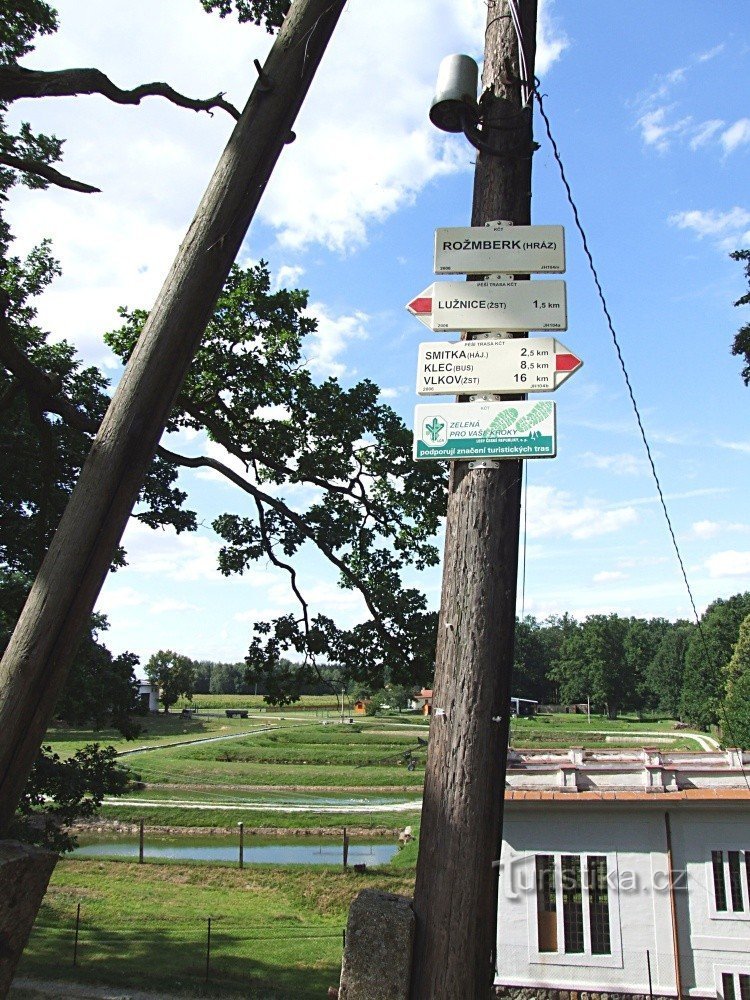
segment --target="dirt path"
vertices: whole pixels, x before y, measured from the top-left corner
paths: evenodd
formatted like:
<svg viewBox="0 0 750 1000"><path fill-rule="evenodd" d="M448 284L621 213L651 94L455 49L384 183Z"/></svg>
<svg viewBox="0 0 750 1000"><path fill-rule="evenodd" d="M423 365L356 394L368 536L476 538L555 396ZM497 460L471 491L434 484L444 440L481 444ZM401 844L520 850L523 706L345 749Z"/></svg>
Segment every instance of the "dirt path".
<svg viewBox="0 0 750 1000"><path fill-rule="evenodd" d="M696 742L703 751L712 752L719 750L719 744L714 738L704 734L679 730L669 732L661 731L640 731L636 736L624 732L602 731L585 731L582 735L589 733L611 737L613 742L620 740L624 742L638 741L642 738L668 740L675 740L685 738Z"/></svg>
<svg viewBox="0 0 750 1000"><path fill-rule="evenodd" d="M263 732L274 731L281 728L280 726L267 726L247 731L212 737L204 737L173 742L146 746L120 751L117 754L118 757L196 744L201 744L243 738L256 735Z"/></svg>
<svg viewBox="0 0 750 1000"><path fill-rule="evenodd" d="M13 982L8 996L10 1000L186 1000L186 994L167 994L162 991L155 993L132 989L107 986L87 985L72 982L29 979L17 977ZM226 992L225 997L238 997L240 994Z"/></svg>

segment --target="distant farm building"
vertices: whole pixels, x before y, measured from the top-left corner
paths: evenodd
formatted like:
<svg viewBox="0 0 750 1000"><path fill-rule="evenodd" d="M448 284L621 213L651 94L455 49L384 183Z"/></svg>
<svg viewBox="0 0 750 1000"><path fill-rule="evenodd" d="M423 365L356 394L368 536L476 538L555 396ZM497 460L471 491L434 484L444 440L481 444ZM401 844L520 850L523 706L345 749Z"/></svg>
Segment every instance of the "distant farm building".
<svg viewBox="0 0 750 1000"><path fill-rule="evenodd" d="M158 685L146 680L140 680L138 692L139 701L142 709L154 713L159 711L159 689Z"/></svg>
<svg viewBox="0 0 750 1000"><path fill-rule="evenodd" d="M370 699L358 699L354 704L354 714L360 716L365 715L367 710L367 705Z"/></svg>
<svg viewBox="0 0 750 1000"><path fill-rule="evenodd" d="M410 706L413 710L417 710L423 715L427 716L432 714L432 706L433 690L423 688L414 696L410 702Z"/></svg>
<svg viewBox="0 0 750 1000"><path fill-rule="evenodd" d="M518 717L532 717L537 713L538 701L530 699L511 697L511 715Z"/></svg>
<svg viewBox="0 0 750 1000"><path fill-rule="evenodd" d="M433 693L432 689L423 689L413 697L410 703L410 707L423 715L428 716L432 714L432 709ZM515 697L511 699L511 711L513 715L523 717L530 717L536 714L538 702L534 700Z"/></svg>

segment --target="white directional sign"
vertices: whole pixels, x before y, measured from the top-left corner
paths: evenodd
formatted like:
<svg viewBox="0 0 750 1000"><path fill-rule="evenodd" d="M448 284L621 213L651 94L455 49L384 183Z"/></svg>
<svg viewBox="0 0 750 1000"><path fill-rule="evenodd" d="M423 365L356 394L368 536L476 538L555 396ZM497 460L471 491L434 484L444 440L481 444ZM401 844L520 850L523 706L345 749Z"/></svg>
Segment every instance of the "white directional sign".
<svg viewBox="0 0 750 1000"><path fill-rule="evenodd" d="M453 393L518 393L554 391L582 365L582 361L570 352L563 344L551 337L536 338L468 340L457 343L439 342L422 343L419 348L416 392L421 395L443 395Z"/></svg>
<svg viewBox="0 0 750 1000"><path fill-rule="evenodd" d="M497 224L483 227L440 228L436 230L434 270L438 274L464 273L475 274L506 273L510 274L563 273L565 268L564 230L562 226L513 226Z"/></svg>
<svg viewBox="0 0 750 1000"><path fill-rule="evenodd" d="M418 460L469 460L555 457L556 451L556 423L555 402L541 401L445 403L420 404L415 407L414 438L414 458Z"/></svg>
<svg viewBox="0 0 750 1000"><path fill-rule="evenodd" d="M434 282L406 306L408 310L433 331L493 331L567 330L566 291L565 281L560 280L501 282L470 282L460 281Z"/></svg>

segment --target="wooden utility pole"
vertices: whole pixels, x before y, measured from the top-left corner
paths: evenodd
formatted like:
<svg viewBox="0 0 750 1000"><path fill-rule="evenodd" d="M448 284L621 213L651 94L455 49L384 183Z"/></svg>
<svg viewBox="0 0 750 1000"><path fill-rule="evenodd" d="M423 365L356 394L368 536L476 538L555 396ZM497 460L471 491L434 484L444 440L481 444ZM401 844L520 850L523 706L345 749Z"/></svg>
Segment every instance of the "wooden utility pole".
<svg viewBox="0 0 750 1000"><path fill-rule="evenodd" d="M442 590L430 733L414 903L417 925L412 982L412 1000L488 1000L494 971L498 868L492 866L500 857L514 643L522 462L503 460L493 468L470 468L466 461L451 466ZM475 174L472 225L498 220L530 224L532 127L530 111L521 117L520 63L517 37L507 0L488 4L482 105L485 138L505 155L478 154ZM515 0L520 15L528 75L534 72L537 0ZM489 128L492 122L518 125L513 128Z"/></svg>
<svg viewBox="0 0 750 1000"><path fill-rule="evenodd" d="M95 604L171 410L236 255L345 4L345 0L294 0L243 112L224 151L108 409L0 665L0 838L11 820L63 687L80 634Z"/></svg>

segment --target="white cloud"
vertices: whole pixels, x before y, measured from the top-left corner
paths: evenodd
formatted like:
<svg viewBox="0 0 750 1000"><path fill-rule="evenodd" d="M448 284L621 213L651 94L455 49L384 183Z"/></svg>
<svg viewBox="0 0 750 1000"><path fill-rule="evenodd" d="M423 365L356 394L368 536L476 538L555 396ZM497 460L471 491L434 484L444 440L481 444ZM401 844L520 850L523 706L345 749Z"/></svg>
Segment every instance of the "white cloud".
<svg viewBox="0 0 750 1000"><path fill-rule="evenodd" d="M602 571L594 575L593 580L596 583L612 582L626 579L626 575L619 571Z"/></svg>
<svg viewBox="0 0 750 1000"><path fill-rule="evenodd" d="M182 600L170 598L156 601L151 604L149 611L153 614L161 614L170 612L187 611L200 611L201 609L198 605Z"/></svg>
<svg viewBox="0 0 750 1000"><path fill-rule="evenodd" d="M305 271L305 267L294 265L282 265L277 269L274 284L277 289L284 288L296 288Z"/></svg>
<svg viewBox="0 0 750 1000"><path fill-rule="evenodd" d="M358 311L350 315L333 316L324 304L317 302L310 305L306 314L316 317L317 323L317 330L307 337L305 343L305 355L311 371L322 377L333 376L339 378L348 373L347 367L340 359L352 340L366 340L368 336L366 324L370 318L365 313Z"/></svg>
<svg viewBox="0 0 750 1000"><path fill-rule="evenodd" d="M638 124L641 130L642 139L646 145L652 146L662 153L666 152L670 147L671 139L685 134L691 123L691 117L685 117L673 122L668 122L668 113L672 110L672 106L662 106L645 112L638 120Z"/></svg>
<svg viewBox="0 0 750 1000"><path fill-rule="evenodd" d="M538 10L537 43L535 69L537 75L542 75L547 72L569 46L570 42L564 32L554 19L553 5L551 0L541 0Z"/></svg>
<svg viewBox="0 0 750 1000"><path fill-rule="evenodd" d="M703 63L711 60L723 52L725 48L724 43L720 43L705 52L698 54L696 58L698 63Z"/></svg>
<svg viewBox="0 0 750 1000"><path fill-rule="evenodd" d="M750 525L746 525L741 523L719 522L706 519L693 523L691 529L692 533L696 538L703 539L710 539L715 537L721 533L742 533L750 530Z"/></svg>
<svg viewBox="0 0 750 1000"><path fill-rule="evenodd" d="M719 131L727 125L725 121L714 118L695 123L691 115L680 115L680 104L670 101L676 87L685 83L690 75L722 52L725 47L722 43L705 52L694 55L688 64L674 69L656 78L651 89L641 93L634 103L638 113L637 122L645 145L653 147L660 153L666 153L675 141L687 141L692 152L714 143L722 145L725 156L738 146L750 140L750 121L742 118L719 136Z"/></svg>
<svg viewBox="0 0 750 1000"><path fill-rule="evenodd" d="M131 517L123 538L123 545L127 551L128 574L142 574L150 577L158 576L167 581L214 581L218 579L217 559L220 546L218 540L193 532L184 532L178 535L171 529L152 529Z"/></svg>
<svg viewBox="0 0 750 1000"><path fill-rule="evenodd" d="M280 160L261 205L260 216L277 230L281 246L301 250L316 242L343 253L367 243L368 229L414 201L419 191L440 176L470 169L475 154L462 137L447 136L433 127L427 118L441 52L464 51L479 58L484 32L486 9L483 3L456 3L452 0L380 0L376 3L360 0L349 5L332 40L297 124L298 138ZM538 32L537 73L545 73L569 44L552 20L552 4L541 4ZM367 51L367 73L362 72L362 52Z"/></svg>
<svg viewBox="0 0 750 1000"><path fill-rule="evenodd" d="M609 454L605 455L591 452L581 454L582 461L589 467L612 472L618 475L625 475L629 476L641 474L646 471L646 465L643 459L631 453Z"/></svg>
<svg viewBox="0 0 750 1000"><path fill-rule="evenodd" d="M723 487L704 487L677 493L668 493L664 495L664 499L668 501L690 499L701 497L712 496L728 493L730 489ZM656 504L661 503L658 496L655 491L651 496L635 498L624 501L630 506L634 506Z"/></svg>
<svg viewBox="0 0 750 1000"><path fill-rule="evenodd" d="M726 124L722 119L711 119L702 123L696 127L690 141L690 148L694 151L710 142L715 137L717 132Z"/></svg>
<svg viewBox="0 0 750 1000"><path fill-rule="evenodd" d="M675 213L668 217L668 222L678 228L691 231L700 239L709 237L716 241L721 248L732 249L750 240L750 211L736 205L730 210L723 212L712 210L690 210Z"/></svg>
<svg viewBox="0 0 750 1000"><path fill-rule="evenodd" d="M731 442L722 440L717 442L718 445L724 448L731 450L750 454L750 442Z"/></svg>
<svg viewBox="0 0 750 1000"><path fill-rule="evenodd" d="M730 154L740 146L750 143L750 118L741 118L723 132L720 137L720 141L726 155Z"/></svg>
<svg viewBox="0 0 750 1000"><path fill-rule="evenodd" d="M131 586L117 586L116 577L108 577L114 582L102 591L102 597L97 605L97 610L108 615L113 612L124 608L141 606L144 602L144 597Z"/></svg>
<svg viewBox="0 0 750 1000"><path fill-rule="evenodd" d="M728 550L716 553L708 558L705 562L705 566L711 578L719 578L741 576L750 577L750 551Z"/></svg>
<svg viewBox="0 0 750 1000"><path fill-rule="evenodd" d="M637 521L637 513L629 506L609 508L599 501L591 499L578 500L572 494L547 486L530 486L528 492L528 537L533 538L566 535L577 540L581 540L617 532Z"/></svg>
<svg viewBox="0 0 750 1000"><path fill-rule="evenodd" d="M714 537L721 531L721 524L710 520L702 520L704 521L694 522L691 528L693 535L698 538L705 539L709 539Z"/></svg>

